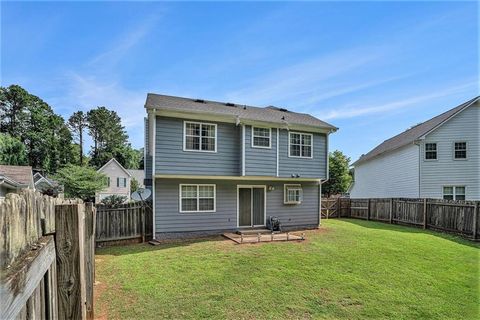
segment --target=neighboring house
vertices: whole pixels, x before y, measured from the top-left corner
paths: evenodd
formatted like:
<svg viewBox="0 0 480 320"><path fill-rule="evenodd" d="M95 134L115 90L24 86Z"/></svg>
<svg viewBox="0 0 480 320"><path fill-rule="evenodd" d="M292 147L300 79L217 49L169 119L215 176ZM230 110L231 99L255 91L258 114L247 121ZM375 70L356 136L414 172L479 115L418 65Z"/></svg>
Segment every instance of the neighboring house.
<svg viewBox="0 0 480 320"><path fill-rule="evenodd" d="M138 188L145 188L144 180L145 178L145 171L143 170L131 169L127 169L127 171L131 174L131 178L136 180L138 183Z"/></svg>
<svg viewBox="0 0 480 320"><path fill-rule="evenodd" d="M328 135L338 129L310 115L292 112L282 108L270 107L263 108L234 104L153 94L148 94L145 106L147 110L145 158L146 182L153 190L154 232L157 237L168 237L174 234L185 232L215 233L220 231L265 226L270 215L278 217L285 228L318 227L320 217L321 185L328 177Z"/></svg>
<svg viewBox="0 0 480 320"><path fill-rule="evenodd" d="M52 191L52 194L57 195L62 194L63 190L63 186L62 186L56 181L52 179L48 178L41 173L40 172L36 172L33 177L34 181L35 190L40 191L38 192L45 193L51 191Z"/></svg>
<svg viewBox="0 0 480 320"><path fill-rule="evenodd" d="M0 165L0 198L4 198L7 193L16 192L22 189L34 189L34 184L32 172L32 168L29 166L22 166Z"/></svg>
<svg viewBox="0 0 480 320"><path fill-rule="evenodd" d="M409 197L418 198L438 198L458 200L480 200L480 115L479 96L440 115L413 127L398 135L385 141L368 153L360 157L354 164L354 182L350 190L350 197L355 198Z"/></svg>
<svg viewBox="0 0 480 320"><path fill-rule="evenodd" d="M112 195L116 195L126 197L126 201L130 199L130 190L131 176L130 172L123 167L116 159L112 158L103 166L97 171L107 176L107 188L101 191L96 193L95 198L95 203L99 203L104 198Z"/></svg>

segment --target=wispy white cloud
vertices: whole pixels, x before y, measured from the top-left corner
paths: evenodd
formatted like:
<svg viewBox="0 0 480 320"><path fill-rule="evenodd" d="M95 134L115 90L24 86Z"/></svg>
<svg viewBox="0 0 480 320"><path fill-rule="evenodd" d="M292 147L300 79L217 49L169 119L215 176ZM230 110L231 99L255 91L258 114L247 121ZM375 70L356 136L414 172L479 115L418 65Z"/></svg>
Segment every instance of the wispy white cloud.
<svg viewBox="0 0 480 320"><path fill-rule="evenodd" d="M248 97L249 101L257 104L274 103L278 101L284 101L295 98L297 105L306 99L310 99L318 86L328 80L339 76L344 75L353 70L361 68L378 59L384 54L385 47L361 47L321 56L305 61L272 71L272 72L254 79L250 79L250 84L239 90L231 92L226 94L227 99L234 101L241 101Z"/></svg>
<svg viewBox="0 0 480 320"><path fill-rule="evenodd" d="M99 53L88 61L87 65L94 66L101 66L116 64L135 46L145 38L154 27L159 20L161 15L157 13L156 14L146 18L139 24L133 27L127 32L118 37L117 41L111 44L110 47Z"/></svg>
<svg viewBox="0 0 480 320"><path fill-rule="evenodd" d="M438 90L433 93L414 96L400 100L383 103L382 104L370 105L365 106L365 103L352 104L346 105L348 106L339 107L325 113L326 112L317 115L326 120L350 118L393 111L409 108L418 104L436 99L450 96L456 94L469 91L476 87L479 84L475 81L469 81L463 84L446 88L443 90Z"/></svg>

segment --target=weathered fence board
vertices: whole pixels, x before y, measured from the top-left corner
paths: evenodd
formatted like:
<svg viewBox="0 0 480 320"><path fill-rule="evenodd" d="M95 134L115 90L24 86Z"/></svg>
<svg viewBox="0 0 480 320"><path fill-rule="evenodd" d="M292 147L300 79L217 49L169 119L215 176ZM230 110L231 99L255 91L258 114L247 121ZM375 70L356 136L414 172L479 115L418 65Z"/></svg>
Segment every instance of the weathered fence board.
<svg viewBox="0 0 480 320"><path fill-rule="evenodd" d="M91 204L85 206L80 200L65 200L48 197L26 189L19 194L8 193L4 199L0 200L0 297L0 319L80 319L93 318L93 305L94 221L93 215L95 210ZM74 315L64 310L73 309L72 305L81 309L82 313ZM77 287L82 287L80 296L71 297ZM64 298L65 292L69 296L67 304ZM85 312L91 306L90 315ZM85 212L91 214L83 218ZM75 213L79 214L75 221ZM93 291L88 291L87 286ZM62 306L58 305L61 300Z"/></svg>
<svg viewBox="0 0 480 320"><path fill-rule="evenodd" d="M340 217L346 217L410 225L455 233L471 239L478 239L479 221L479 201L459 201L436 199L387 198L371 199L358 199L340 198L337 202L338 209Z"/></svg>
<svg viewBox="0 0 480 320"><path fill-rule="evenodd" d="M152 212L150 206L135 202L112 207L101 205L96 205L96 223L95 238L98 246L115 244L123 241L138 242L143 242L151 237L152 233Z"/></svg>

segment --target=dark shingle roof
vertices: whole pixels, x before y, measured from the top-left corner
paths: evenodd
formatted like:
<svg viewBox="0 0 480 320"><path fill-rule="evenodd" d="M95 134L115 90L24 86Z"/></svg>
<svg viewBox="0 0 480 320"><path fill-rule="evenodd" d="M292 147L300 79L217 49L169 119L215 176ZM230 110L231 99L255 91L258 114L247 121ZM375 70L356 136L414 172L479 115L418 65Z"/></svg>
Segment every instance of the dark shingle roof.
<svg viewBox="0 0 480 320"><path fill-rule="evenodd" d="M197 112L215 115L238 117L242 120L246 120L259 121L282 124L291 124L300 125L323 128L331 130L336 130L338 129L334 126L307 114L292 112L285 109L273 107L258 107L229 103L179 97L149 93L145 105L146 109L162 109L176 111Z"/></svg>
<svg viewBox="0 0 480 320"><path fill-rule="evenodd" d="M15 181L21 184L33 187L33 182L32 167L28 166L22 166L4 165L0 165L0 174L14 180Z"/></svg>
<svg viewBox="0 0 480 320"><path fill-rule="evenodd" d="M366 154L362 155L353 165L355 165L375 157L381 154L394 150L411 143L425 135L467 107L475 103L478 103L479 98L478 96L460 105L437 116L431 119L417 125L383 142Z"/></svg>

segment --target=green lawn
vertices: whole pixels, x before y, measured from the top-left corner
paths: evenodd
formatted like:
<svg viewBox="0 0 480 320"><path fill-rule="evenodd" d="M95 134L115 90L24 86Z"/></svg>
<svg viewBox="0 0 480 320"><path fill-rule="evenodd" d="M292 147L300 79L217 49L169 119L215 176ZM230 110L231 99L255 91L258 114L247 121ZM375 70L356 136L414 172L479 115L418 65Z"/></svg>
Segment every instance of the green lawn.
<svg viewBox="0 0 480 320"><path fill-rule="evenodd" d="M159 246L137 245L99 249L96 258L96 317L114 319L202 318L231 319L290 319L294 318L349 319L387 318L404 319L479 319L479 245L452 236L405 227L357 220L334 220L323 221L321 230L307 232L306 242L282 242L244 245L237 245L220 237L191 241L176 242Z"/></svg>

